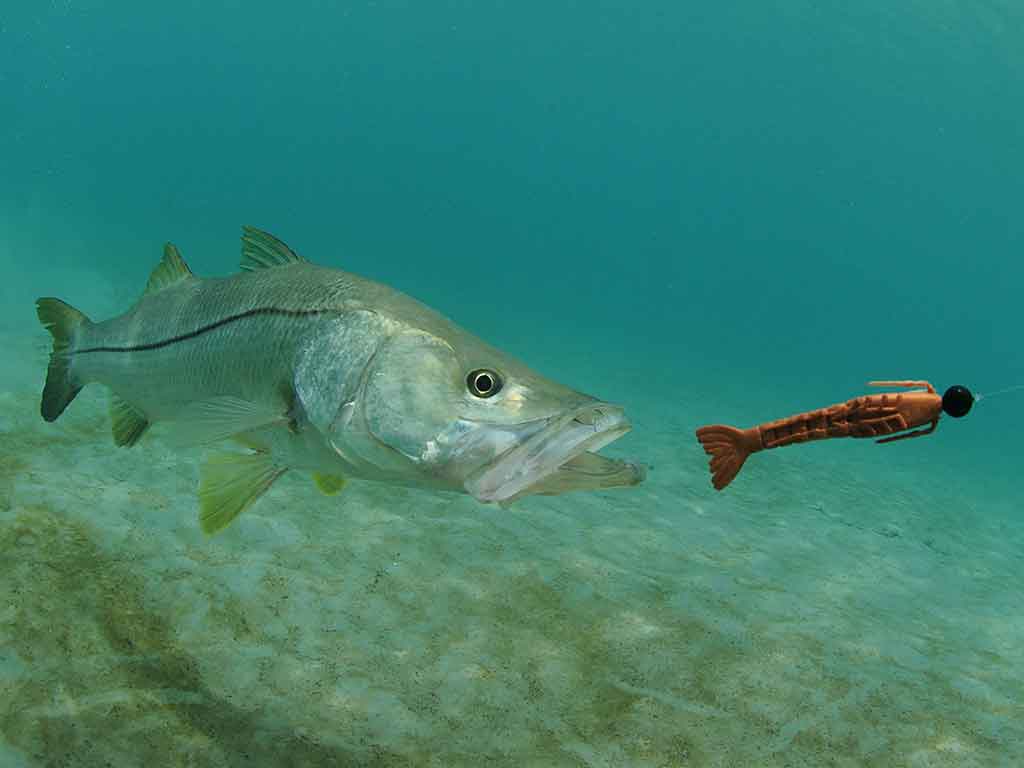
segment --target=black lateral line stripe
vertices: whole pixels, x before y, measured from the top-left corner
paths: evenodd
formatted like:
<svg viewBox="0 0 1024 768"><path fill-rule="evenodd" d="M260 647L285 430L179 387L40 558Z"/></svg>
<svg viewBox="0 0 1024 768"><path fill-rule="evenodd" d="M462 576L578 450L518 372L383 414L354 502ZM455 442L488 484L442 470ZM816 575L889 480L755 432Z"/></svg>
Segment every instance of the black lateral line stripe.
<svg viewBox="0 0 1024 768"><path fill-rule="evenodd" d="M226 317L190 332L159 341L126 346L100 346L74 351L74 354L83 354L97 352L133 352L154 350L192 339L226 325L249 317L270 315L275 316L296 317L306 317L332 313L338 310L291 310L272 307L261 307Z"/></svg>

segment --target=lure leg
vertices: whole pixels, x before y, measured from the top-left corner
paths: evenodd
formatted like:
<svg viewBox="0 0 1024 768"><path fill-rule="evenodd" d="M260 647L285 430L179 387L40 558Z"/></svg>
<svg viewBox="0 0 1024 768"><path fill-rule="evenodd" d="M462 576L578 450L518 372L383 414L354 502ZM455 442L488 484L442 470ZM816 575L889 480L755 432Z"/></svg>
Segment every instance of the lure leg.
<svg viewBox="0 0 1024 768"><path fill-rule="evenodd" d="M877 387L912 387L917 388L924 387L930 393L936 393L935 389L928 381L910 380L883 380L881 381L872 381L868 382L868 386Z"/></svg>
<svg viewBox="0 0 1024 768"><path fill-rule="evenodd" d="M885 438L876 440L876 443L888 443L898 440L922 436L932 433L936 428L938 423L938 419L934 419L927 428Z"/></svg>

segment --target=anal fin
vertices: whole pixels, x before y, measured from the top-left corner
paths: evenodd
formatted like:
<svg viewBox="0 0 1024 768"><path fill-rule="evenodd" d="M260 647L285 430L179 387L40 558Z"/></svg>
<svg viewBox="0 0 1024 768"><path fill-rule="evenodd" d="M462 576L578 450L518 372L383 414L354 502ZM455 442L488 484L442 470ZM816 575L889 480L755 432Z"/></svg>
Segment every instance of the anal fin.
<svg viewBox="0 0 1024 768"><path fill-rule="evenodd" d="M199 516L201 529L207 534L213 534L223 529L267 491L287 469L276 464L269 453L257 452L253 453L225 453L212 455L202 467L199 493L200 511Z"/></svg>
<svg viewBox="0 0 1024 768"><path fill-rule="evenodd" d="M112 432L115 445L123 447L130 447L136 444L150 425L148 419L136 409L117 395L112 393L110 403L110 414L112 425Z"/></svg>

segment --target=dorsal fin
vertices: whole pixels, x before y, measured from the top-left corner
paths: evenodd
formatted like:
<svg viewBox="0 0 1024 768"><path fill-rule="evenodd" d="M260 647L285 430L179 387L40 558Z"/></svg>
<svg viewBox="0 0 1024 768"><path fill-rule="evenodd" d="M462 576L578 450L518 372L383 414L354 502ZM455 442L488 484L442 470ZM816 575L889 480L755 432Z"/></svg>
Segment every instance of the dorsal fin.
<svg viewBox="0 0 1024 768"><path fill-rule="evenodd" d="M273 235L250 226L243 226L241 269L248 271L285 266L306 261Z"/></svg>
<svg viewBox="0 0 1024 768"><path fill-rule="evenodd" d="M192 272L181 256L177 248L172 243L166 243L163 258L151 273L145 289L144 294L152 294L163 290L193 276Z"/></svg>

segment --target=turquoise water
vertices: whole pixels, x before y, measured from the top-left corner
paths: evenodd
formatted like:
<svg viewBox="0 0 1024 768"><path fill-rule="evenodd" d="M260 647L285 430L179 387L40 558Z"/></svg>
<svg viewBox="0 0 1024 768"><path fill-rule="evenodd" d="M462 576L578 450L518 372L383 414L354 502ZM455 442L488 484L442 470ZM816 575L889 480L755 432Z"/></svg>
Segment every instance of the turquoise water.
<svg viewBox="0 0 1024 768"><path fill-rule="evenodd" d="M717 421L746 426L860 395L868 378L922 378L983 393L1024 382L1019 313L1024 186L1024 12L1014 3L533 3L393 2L254 4L14 3L0 8L0 320L6 353L0 388L0 761L7 765L1012 766L1024 762L1024 600L1019 468L1024 392L983 400L965 420L944 419L933 437L890 446L840 440L755 456L726 492L713 492L693 429ZM37 415L48 342L33 313L36 296L57 295L99 319L121 313L139 294L167 239L175 242L199 275L234 272L242 223L269 229L311 260L369 276L408 292L552 377L626 406L635 431L607 451L651 464L648 482L636 489L528 500L505 512L441 494L353 483L339 498L320 498L307 480L287 478L223 536L203 538L194 519L198 452L175 452L157 433L129 452L111 446L104 392L86 390L53 426Z"/></svg>

